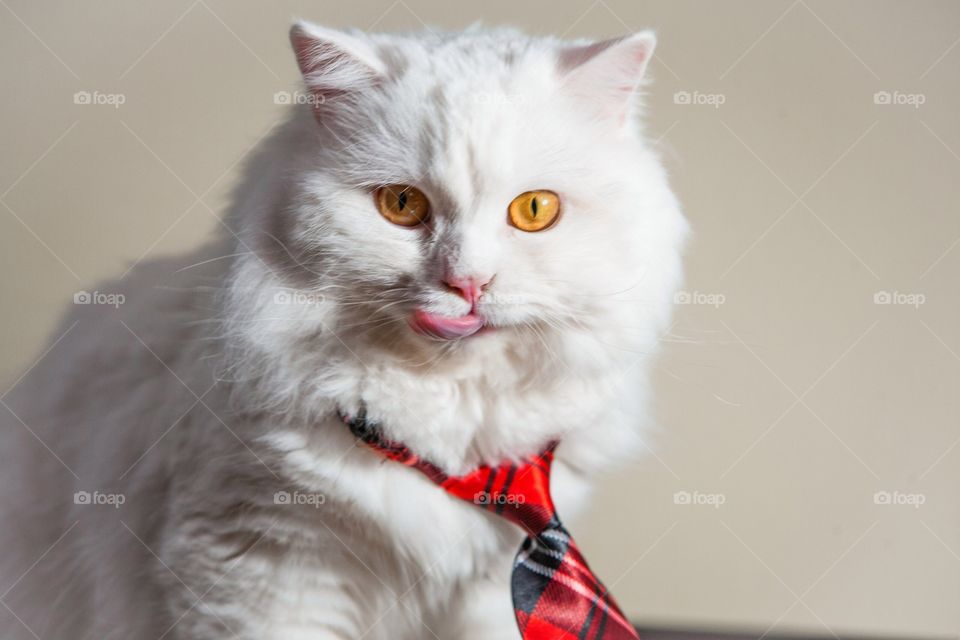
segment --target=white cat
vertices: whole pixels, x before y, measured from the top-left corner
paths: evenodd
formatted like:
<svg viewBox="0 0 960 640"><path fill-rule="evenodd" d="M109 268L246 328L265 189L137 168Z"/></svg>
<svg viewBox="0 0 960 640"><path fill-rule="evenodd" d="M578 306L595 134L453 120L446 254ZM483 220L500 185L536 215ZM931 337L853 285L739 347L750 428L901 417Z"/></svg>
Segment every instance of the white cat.
<svg viewBox="0 0 960 640"><path fill-rule="evenodd" d="M130 277L98 288L125 296L124 305L78 305L57 334L66 334L4 400L0 487L4 566L0 578L0 638L56 640L122 640L516 639L509 592L510 565L522 537L519 531L479 508L452 499L421 475L358 445L336 414L365 406L389 436L452 473L533 453L560 438L553 486L561 516L571 519L592 474L635 452L647 421L648 369L681 275L680 251L687 228L658 159L639 131L636 94L655 43L649 32L597 44L532 37L507 29L408 35L345 33L301 23L290 34L307 89L280 130L256 153L235 196L224 237L192 256L139 266Z"/></svg>

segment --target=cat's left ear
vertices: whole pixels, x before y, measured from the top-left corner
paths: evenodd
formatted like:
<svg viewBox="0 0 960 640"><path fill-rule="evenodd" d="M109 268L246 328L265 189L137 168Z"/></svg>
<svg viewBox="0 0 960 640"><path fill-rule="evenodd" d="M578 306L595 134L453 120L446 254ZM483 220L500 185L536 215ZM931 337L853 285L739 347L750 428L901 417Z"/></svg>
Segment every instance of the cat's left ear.
<svg viewBox="0 0 960 640"><path fill-rule="evenodd" d="M657 39L652 31L643 31L625 37L565 48L559 53L559 67L564 88L596 108L598 115L616 119L622 124L633 115L635 93L643 80L646 68L653 55Z"/></svg>
<svg viewBox="0 0 960 640"><path fill-rule="evenodd" d="M307 89L311 92L314 99L312 103L317 117L321 118L324 112L335 109L337 101L375 86L386 72L385 65L370 45L362 38L346 32L326 28L306 22L301 21L293 25L290 31L290 40Z"/></svg>

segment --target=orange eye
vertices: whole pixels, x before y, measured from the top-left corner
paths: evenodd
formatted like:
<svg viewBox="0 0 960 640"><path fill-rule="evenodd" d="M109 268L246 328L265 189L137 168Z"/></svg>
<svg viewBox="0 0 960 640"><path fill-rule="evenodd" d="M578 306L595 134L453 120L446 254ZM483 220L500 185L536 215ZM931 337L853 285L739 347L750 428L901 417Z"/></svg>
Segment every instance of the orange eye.
<svg viewBox="0 0 960 640"><path fill-rule="evenodd" d="M426 221L430 212L430 205L428 200L421 190L409 185L396 184L387 185L376 190L374 196L377 207L381 214L389 221L395 224L406 227L414 227Z"/></svg>
<svg viewBox="0 0 960 640"><path fill-rule="evenodd" d="M555 192L547 190L536 190L522 193L511 202L508 208L509 219L512 225L521 230L529 232L541 231L549 227L557 220L560 210L560 198Z"/></svg>

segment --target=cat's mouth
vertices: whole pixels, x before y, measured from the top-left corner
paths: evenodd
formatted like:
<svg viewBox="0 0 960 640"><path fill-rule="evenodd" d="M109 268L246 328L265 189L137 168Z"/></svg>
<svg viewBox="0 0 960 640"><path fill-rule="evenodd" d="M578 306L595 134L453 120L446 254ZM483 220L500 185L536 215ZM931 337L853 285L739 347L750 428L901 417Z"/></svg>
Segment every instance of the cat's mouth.
<svg viewBox="0 0 960 640"><path fill-rule="evenodd" d="M418 308L413 313L410 319L410 325L416 332L429 337L446 340L453 340L465 338L473 335L485 328L486 324L483 318L473 311L463 316L457 317L452 317L431 313Z"/></svg>

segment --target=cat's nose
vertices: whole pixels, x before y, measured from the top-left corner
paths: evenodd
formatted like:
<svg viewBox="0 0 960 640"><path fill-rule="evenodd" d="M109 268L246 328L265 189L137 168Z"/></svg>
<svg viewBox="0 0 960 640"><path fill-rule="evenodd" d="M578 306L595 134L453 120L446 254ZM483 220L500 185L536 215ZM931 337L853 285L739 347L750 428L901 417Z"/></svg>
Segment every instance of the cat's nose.
<svg viewBox="0 0 960 640"><path fill-rule="evenodd" d="M475 308L477 302L482 295L484 290L493 278L486 276L469 276L465 277L451 276L444 277L443 282L447 289L461 297L471 305L471 308Z"/></svg>

